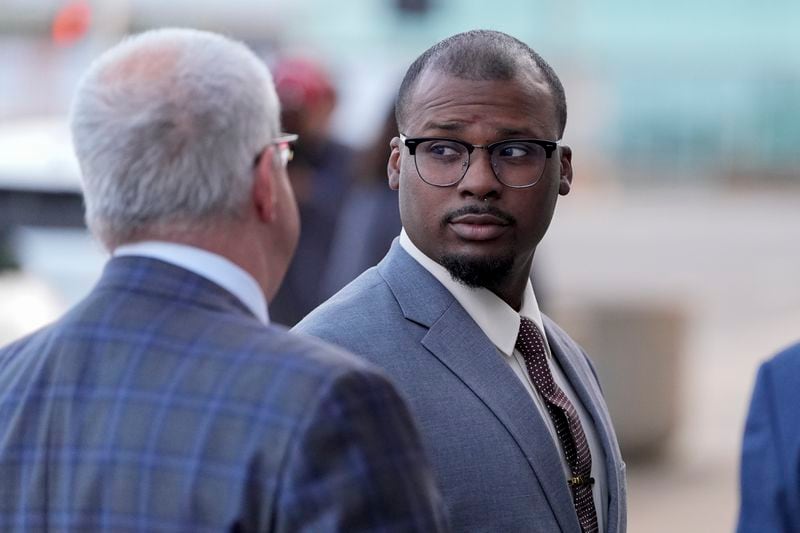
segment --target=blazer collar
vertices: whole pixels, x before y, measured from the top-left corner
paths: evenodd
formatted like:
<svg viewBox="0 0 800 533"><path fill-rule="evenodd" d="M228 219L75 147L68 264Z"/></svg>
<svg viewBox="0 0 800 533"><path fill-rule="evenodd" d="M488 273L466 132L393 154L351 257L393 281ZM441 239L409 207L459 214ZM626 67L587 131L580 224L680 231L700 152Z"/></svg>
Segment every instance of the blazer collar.
<svg viewBox="0 0 800 533"><path fill-rule="evenodd" d="M265 324L269 323L267 303L261 288L253 276L241 267L225 257L202 248L174 242L151 240L124 244L116 248L113 253L114 257L132 255L161 260L197 274L217 284L238 298Z"/></svg>
<svg viewBox="0 0 800 533"><path fill-rule="evenodd" d="M94 291L111 290L121 290L154 295L174 301L178 300L208 308L240 314L257 319L247 306L232 294L220 286L204 277L185 269L157 259L137 256L112 257L106 264L101 277L96 286Z"/></svg>

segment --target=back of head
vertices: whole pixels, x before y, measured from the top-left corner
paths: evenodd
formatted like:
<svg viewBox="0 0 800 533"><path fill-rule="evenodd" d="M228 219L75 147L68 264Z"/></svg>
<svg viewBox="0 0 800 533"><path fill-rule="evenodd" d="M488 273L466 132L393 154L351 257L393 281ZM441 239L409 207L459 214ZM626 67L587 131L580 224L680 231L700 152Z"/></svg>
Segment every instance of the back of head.
<svg viewBox="0 0 800 533"><path fill-rule="evenodd" d="M96 60L80 82L71 113L72 139L82 172L88 227L109 247L154 233L184 232L211 224L222 217L235 217L241 212L252 187L254 158L279 131L279 105L270 74L263 63L244 45L212 33L183 29L165 29L146 32L126 39Z"/></svg>
<svg viewBox="0 0 800 533"><path fill-rule="evenodd" d="M471 30L442 40L421 54L408 69L402 82L398 93L395 110L398 127L403 132L412 95L417 82L422 73L430 69L458 78L470 80L515 80L521 73L535 71L551 89L559 127L562 134L566 124L567 110L565 93L562 85L555 72L545 60L525 43L504 33L490 30Z"/></svg>

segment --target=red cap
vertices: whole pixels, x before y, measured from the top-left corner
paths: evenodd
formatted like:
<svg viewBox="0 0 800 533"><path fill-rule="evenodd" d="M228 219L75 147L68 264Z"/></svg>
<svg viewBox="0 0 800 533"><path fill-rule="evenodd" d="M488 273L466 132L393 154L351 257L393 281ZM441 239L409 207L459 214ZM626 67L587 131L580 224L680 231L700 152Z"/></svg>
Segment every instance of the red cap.
<svg viewBox="0 0 800 533"><path fill-rule="evenodd" d="M273 69L274 82L282 106L288 109L312 106L324 98L328 98L335 92L327 74L320 65L308 59L298 58L287 58L279 61Z"/></svg>
<svg viewBox="0 0 800 533"><path fill-rule="evenodd" d="M67 3L59 9L52 23L51 30L51 35L54 42L59 45L69 45L81 39L88 31L91 20L91 8L87 0L75 0Z"/></svg>

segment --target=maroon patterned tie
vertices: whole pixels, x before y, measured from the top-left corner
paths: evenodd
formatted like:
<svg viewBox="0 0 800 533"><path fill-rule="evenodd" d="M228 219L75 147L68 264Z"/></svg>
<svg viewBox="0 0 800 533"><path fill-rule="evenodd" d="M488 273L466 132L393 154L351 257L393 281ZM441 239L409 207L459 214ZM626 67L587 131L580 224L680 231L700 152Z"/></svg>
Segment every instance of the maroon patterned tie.
<svg viewBox="0 0 800 533"><path fill-rule="evenodd" d="M556 385L547 362L544 340L541 333L531 320L522 317L516 347L523 356L529 376L535 387L544 400L573 476L567 481L572 490L574 503L581 528L584 533L593 533L598 531L598 521L592 491L591 466L592 462L590 450L578 415L572 403L562 390Z"/></svg>

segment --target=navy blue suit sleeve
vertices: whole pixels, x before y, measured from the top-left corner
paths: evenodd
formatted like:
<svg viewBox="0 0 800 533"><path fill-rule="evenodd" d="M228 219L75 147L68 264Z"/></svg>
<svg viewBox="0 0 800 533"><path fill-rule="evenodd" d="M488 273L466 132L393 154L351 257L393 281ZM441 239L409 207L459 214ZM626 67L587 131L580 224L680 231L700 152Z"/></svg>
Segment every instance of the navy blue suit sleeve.
<svg viewBox="0 0 800 533"><path fill-rule="evenodd" d="M786 472L782 464L782 456L780 448L782 440L771 368L768 362L759 369L746 422L742 448L740 480L741 505L737 532L741 533L786 532L791 531L791 526L787 515Z"/></svg>
<svg viewBox="0 0 800 533"><path fill-rule="evenodd" d="M433 532L446 530L442 504L415 428L405 404L385 377L370 371L357 370L334 379L323 393L314 411L303 425L287 460L279 489L276 522L276 531L322 531L373 532L386 531Z"/></svg>

